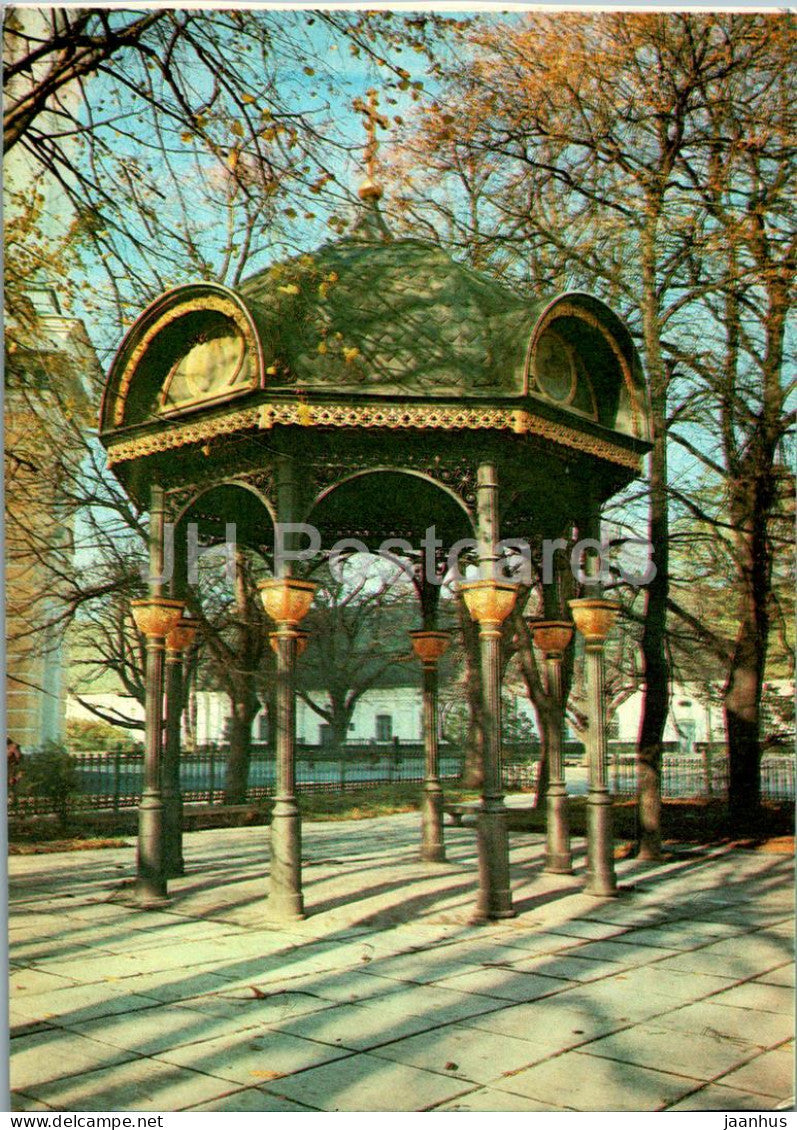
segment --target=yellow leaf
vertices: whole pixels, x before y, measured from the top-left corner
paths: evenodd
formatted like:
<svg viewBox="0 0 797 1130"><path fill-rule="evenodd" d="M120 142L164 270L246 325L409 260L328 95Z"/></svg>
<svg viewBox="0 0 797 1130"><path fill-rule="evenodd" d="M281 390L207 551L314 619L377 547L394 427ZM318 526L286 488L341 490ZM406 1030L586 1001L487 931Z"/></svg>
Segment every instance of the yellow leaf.
<svg viewBox="0 0 797 1130"><path fill-rule="evenodd" d="M254 96L248 93L243 93L241 101L246 104L253 104L256 100Z"/></svg>
<svg viewBox="0 0 797 1130"><path fill-rule="evenodd" d="M232 122L231 130L233 134L239 137L244 137L244 131L243 127L239 121L236 120Z"/></svg>
<svg viewBox="0 0 797 1130"><path fill-rule="evenodd" d="M181 140L187 143L193 140L193 133L186 131L181 134Z"/></svg>

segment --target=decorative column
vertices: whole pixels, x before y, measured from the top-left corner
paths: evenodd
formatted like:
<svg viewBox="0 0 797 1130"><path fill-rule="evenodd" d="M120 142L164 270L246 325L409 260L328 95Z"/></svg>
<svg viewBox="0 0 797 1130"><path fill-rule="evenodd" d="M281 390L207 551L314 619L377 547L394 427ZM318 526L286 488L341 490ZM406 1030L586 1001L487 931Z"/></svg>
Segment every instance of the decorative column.
<svg viewBox="0 0 797 1130"><path fill-rule="evenodd" d="M588 696L588 773L589 781L587 803L587 881L585 889L587 893L601 897L617 895L612 827L612 803L608 788L605 689L605 642L618 613L619 605L615 602L600 598L581 598L569 602L576 628L585 637Z"/></svg>
<svg viewBox="0 0 797 1130"><path fill-rule="evenodd" d="M162 791L164 834L164 867L167 878L184 874L184 861L182 851L183 804L180 786L181 727L183 708L183 659L194 640L200 620L183 616L166 637L165 664L165 743L162 773Z"/></svg>
<svg viewBox="0 0 797 1130"><path fill-rule="evenodd" d="M480 624L480 634L484 737L483 748L483 777L481 807L478 816L478 836L480 881L479 900L475 917L477 921L513 917L515 912L512 906L509 870L508 839L502 781L500 670L501 625L514 607L518 588L513 584L484 579L461 584L460 590L471 617Z"/></svg>
<svg viewBox="0 0 797 1130"><path fill-rule="evenodd" d="M547 735L549 772L546 826L547 838L545 871L567 875L572 872L572 860L570 847L566 789L562 745L562 718L563 714L562 673L563 656L572 639L574 625L567 621L528 621L534 643L544 653L548 696L552 706Z"/></svg>
<svg viewBox="0 0 797 1130"><path fill-rule="evenodd" d="M441 862L445 860L443 828L443 794L439 779L438 706L438 662L450 644L450 632L434 630L416 630L409 633L415 654L422 662L423 696L423 717L425 752L425 776L422 807L422 831L421 858L426 861Z"/></svg>
<svg viewBox="0 0 797 1130"><path fill-rule="evenodd" d="M183 611L182 602L155 596L150 598L131 602L132 612L137 627L146 637L144 784L139 809L136 897L143 904L156 904L167 897L167 875L164 856L164 811L161 790L161 765L163 734L164 639L179 620Z"/></svg>
<svg viewBox="0 0 797 1130"><path fill-rule="evenodd" d="M276 755L276 790L270 828L270 889L267 908L268 917L275 921L297 920L305 917L301 881L301 822L295 791L295 664L300 644L307 634L299 630L298 625L310 609L316 588L316 583L285 577L263 581L259 587L265 612L277 623L277 631L269 635L277 657L275 749Z"/></svg>

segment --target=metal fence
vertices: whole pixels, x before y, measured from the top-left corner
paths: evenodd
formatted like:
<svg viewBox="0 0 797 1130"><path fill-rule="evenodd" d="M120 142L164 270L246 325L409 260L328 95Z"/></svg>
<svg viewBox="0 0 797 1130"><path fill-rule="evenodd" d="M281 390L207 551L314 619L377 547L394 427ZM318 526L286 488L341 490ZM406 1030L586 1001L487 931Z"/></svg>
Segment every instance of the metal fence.
<svg viewBox="0 0 797 1130"><path fill-rule="evenodd" d="M296 763L297 788L300 792L352 790L394 784L422 784L424 777L424 754L421 744L347 748L342 753L313 747L298 749ZM70 799L70 809L109 809L114 811L139 805L143 781L143 753L130 751L98 752L75 753L72 758L76 773L76 787ZM662 764L662 795L666 798L724 798L728 791L728 765L726 751L714 747L697 755L666 753ZM212 748L181 756L180 783L185 803L223 804L228 750ZM505 790L528 790L536 786L538 750L527 745L509 745L504 752L503 779ZM786 756L765 756L761 768L763 798L775 801L793 801L795 797L794 762ZM256 747L251 756L247 796L251 802L274 794L276 782L274 753L266 747ZM609 787L616 796L633 795L637 789L637 771L634 757L623 749L609 747ZM45 814L57 810L51 797L31 795L25 790L24 774L20 786L9 793L9 811L12 815ZM464 770L462 753L443 746L440 757L441 780L458 783ZM586 791L585 772L577 773L568 769L568 787L571 792Z"/></svg>
<svg viewBox="0 0 797 1130"><path fill-rule="evenodd" d="M423 783L425 760L422 745L407 745L344 750L341 754L318 748L297 751L296 780L298 792L341 791L398 783ZM69 801L72 809L109 809L115 811L139 805L143 783L144 754L136 751L76 752L71 758L76 772L76 786ZM200 752L182 755L180 765L180 785L184 803L223 804L228 750L210 748ZM276 766L273 752L265 748L255 748L250 759L247 800L252 801L273 795L276 787ZM25 790L23 763L23 776L19 787L9 794L9 811L15 815L51 813L56 808L51 797L32 795ZM442 780L458 781L462 776L463 759L459 753L441 749L440 774Z"/></svg>
<svg viewBox="0 0 797 1130"><path fill-rule="evenodd" d="M695 755L679 754L667 754L662 761L661 789L663 798L726 798L728 790L728 758L723 746L722 752L713 751ZM763 799L774 801L793 801L795 797L795 769L793 759L783 756L767 755L761 761L761 793ZM609 787L615 795L635 795L637 788L637 770L635 758L630 755L610 755L609 768Z"/></svg>

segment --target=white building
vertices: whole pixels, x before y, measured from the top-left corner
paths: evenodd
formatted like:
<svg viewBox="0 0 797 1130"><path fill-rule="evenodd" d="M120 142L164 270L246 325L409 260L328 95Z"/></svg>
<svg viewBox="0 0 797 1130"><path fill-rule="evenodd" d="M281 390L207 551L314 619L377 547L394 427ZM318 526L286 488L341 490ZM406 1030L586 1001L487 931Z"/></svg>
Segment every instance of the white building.
<svg viewBox="0 0 797 1130"><path fill-rule="evenodd" d="M355 744L423 741L421 689L412 686L379 688L368 691L357 702L349 728L348 741ZM663 740L688 753L697 743L725 740L724 718L721 705L707 702L704 689L693 684L675 684ZM229 700L222 692L198 691L196 698L196 739L199 744L224 743L230 714ZM637 741L644 699L643 690L638 690L620 706L610 724L610 740L633 744ZM297 741L304 745L323 745L328 738L329 724L303 700L297 699ZM143 720L143 708L133 700L109 693L83 695L107 714L118 713ZM255 717L252 733L255 742L268 740L268 725L265 710ZM67 706L67 718L94 719L90 711L70 696ZM533 722L533 710L527 698L519 695L515 701L518 713ZM142 735L139 730L130 734L140 740ZM319 693L317 700L322 705L325 697ZM784 683L782 693L788 693L788 685Z"/></svg>

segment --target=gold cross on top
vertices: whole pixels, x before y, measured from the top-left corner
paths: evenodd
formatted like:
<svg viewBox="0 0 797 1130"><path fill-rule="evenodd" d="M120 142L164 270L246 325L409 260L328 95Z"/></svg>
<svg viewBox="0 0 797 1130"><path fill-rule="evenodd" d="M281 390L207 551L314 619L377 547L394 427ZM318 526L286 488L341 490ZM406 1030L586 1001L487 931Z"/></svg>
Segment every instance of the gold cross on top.
<svg viewBox="0 0 797 1130"><path fill-rule="evenodd" d="M365 119L365 127L368 139L364 152L364 160L366 172L369 180L373 181L375 173L375 159L379 144L376 131L377 124L386 130L389 126L388 117L377 112L378 100L378 93L374 88L367 90L368 102L358 97L354 99L353 106L356 111L363 114Z"/></svg>

